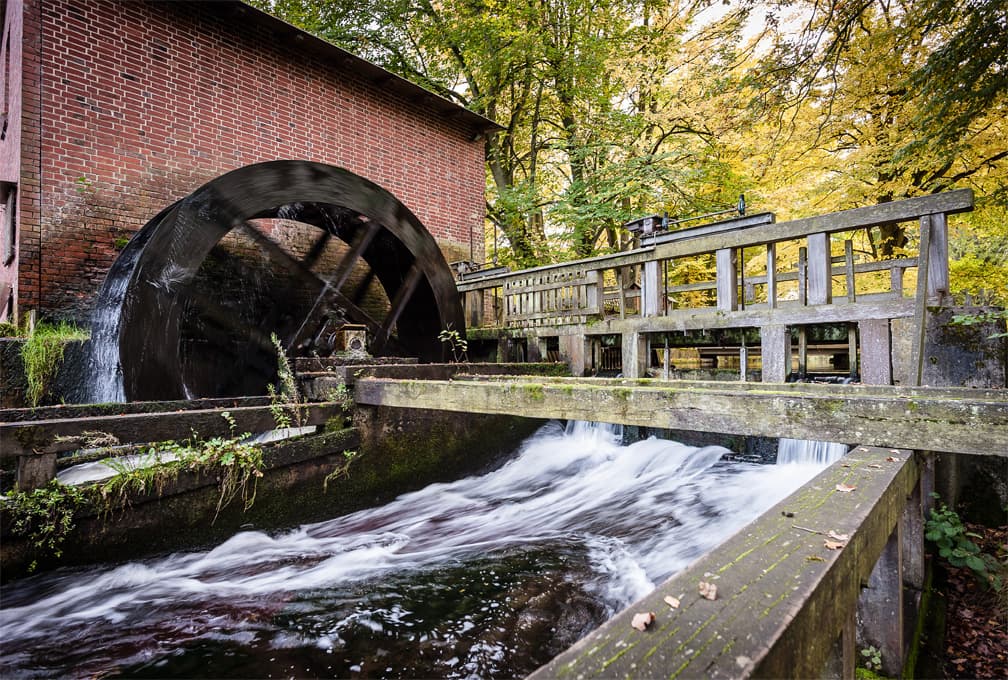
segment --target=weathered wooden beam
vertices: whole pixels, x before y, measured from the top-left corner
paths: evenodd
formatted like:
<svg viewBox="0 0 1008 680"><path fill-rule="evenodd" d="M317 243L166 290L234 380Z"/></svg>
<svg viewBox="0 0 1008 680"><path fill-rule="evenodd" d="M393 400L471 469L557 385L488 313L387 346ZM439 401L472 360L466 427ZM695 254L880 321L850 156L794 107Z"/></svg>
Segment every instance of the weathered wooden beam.
<svg viewBox="0 0 1008 680"><path fill-rule="evenodd" d="M842 299L834 304L815 307L803 307L792 301L778 301L778 308L754 307L728 312L712 309L694 309L672 310L663 316L644 318L604 319L583 327L583 333L594 335L612 334L632 331L657 333L705 329L745 327L758 327L766 325L794 326L859 321L865 319L890 319L913 316L914 302L908 299L876 301L868 301L863 298L852 304Z"/></svg>
<svg viewBox="0 0 1008 680"><path fill-rule="evenodd" d="M80 418L134 414L234 408L246 406L259 406L271 403L269 396L253 397L217 398L187 400L115 402L92 404L71 404L29 408L0 409L0 424L21 421Z"/></svg>
<svg viewBox="0 0 1008 680"><path fill-rule="evenodd" d="M1008 455L1008 393L954 389L872 387L870 392L833 385L827 392L784 384L760 384L749 390L735 383L630 381L615 386L604 381L546 380L529 378L497 381L422 381L367 379L356 382L356 400L363 404L605 422L681 430L831 441L959 453Z"/></svg>
<svg viewBox="0 0 1008 680"><path fill-rule="evenodd" d="M87 442L80 437L85 431L114 436L120 443L137 443L187 439L195 433L203 438L246 432L263 432L277 427L273 413L275 406L264 405L222 409L206 409L176 412L138 413L77 418L60 418L41 421L0 422L0 458L36 454L55 453L83 448ZM321 425L335 415L342 413L343 408L339 403L325 402L302 405L279 405L283 410L299 408L305 415L304 425ZM221 415L226 410L234 424Z"/></svg>
<svg viewBox="0 0 1008 680"><path fill-rule="evenodd" d="M837 638L848 625L858 597L860 583L866 580L900 516L907 495L917 482L917 463L909 451L859 447L698 561L666 582L532 674L530 678L658 678L819 677ZM655 621L643 632L630 626L636 612L655 612ZM718 588L714 601L699 596L699 583L712 583ZM830 531L849 538L836 541L837 550L825 546ZM665 597L676 598L681 604L671 609ZM848 492L839 491L838 485L855 488Z"/></svg>

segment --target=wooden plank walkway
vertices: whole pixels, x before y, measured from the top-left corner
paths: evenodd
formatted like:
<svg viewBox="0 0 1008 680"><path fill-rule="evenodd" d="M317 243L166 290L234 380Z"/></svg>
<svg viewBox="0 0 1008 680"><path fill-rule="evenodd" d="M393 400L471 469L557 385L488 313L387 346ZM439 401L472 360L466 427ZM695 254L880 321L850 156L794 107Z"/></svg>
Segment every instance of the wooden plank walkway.
<svg viewBox="0 0 1008 680"><path fill-rule="evenodd" d="M1008 393L1003 390L826 385L635 380L596 380L530 377L502 380L470 379L447 381L429 381L368 378L357 381L355 393L358 404L606 422L660 428L757 436L784 437L944 452L1008 456Z"/></svg>

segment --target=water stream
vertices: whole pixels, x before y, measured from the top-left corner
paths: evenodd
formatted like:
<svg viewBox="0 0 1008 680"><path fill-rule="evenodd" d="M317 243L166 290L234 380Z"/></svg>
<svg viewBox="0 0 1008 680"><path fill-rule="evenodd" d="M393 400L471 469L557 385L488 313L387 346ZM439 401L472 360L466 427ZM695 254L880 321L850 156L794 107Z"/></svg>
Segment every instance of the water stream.
<svg viewBox="0 0 1008 680"><path fill-rule="evenodd" d="M549 423L498 469L485 475L427 487L379 507L273 535L244 531L208 552L182 553L133 563L64 570L19 581L0 589L0 677L515 677L531 672L603 621L703 554L820 471L823 464L754 465L721 460L726 449L689 447L655 438L623 446L618 432L610 427Z"/></svg>

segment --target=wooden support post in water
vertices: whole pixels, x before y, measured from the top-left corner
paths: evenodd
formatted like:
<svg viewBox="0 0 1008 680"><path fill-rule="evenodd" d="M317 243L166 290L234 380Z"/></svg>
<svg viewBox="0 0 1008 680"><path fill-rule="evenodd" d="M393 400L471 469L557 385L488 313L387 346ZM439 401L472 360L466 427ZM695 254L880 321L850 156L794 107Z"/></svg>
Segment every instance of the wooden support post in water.
<svg viewBox="0 0 1008 680"><path fill-rule="evenodd" d="M647 341L645 335L637 332L622 333L621 345L622 353L622 373L625 378L640 378L646 376L647 360Z"/></svg>
<svg viewBox="0 0 1008 680"><path fill-rule="evenodd" d="M527 350L527 360L530 362L541 362L546 353L545 346L545 340L535 336L528 336L526 340Z"/></svg>
<svg viewBox="0 0 1008 680"><path fill-rule="evenodd" d="M860 638L869 646L873 646L880 651L883 674L889 677L899 677L903 668L905 646L904 641L903 582L902 571L902 524L898 522L870 576L866 587L861 590L858 605L858 616L861 632Z"/></svg>
<svg viewBox="0 0 1008 680"><path fill-rule="evenodd" d="M858 348L857 333L858 325L855 323L847 323L848 335L848 346L849 378L856 379L859 374L859 365Z"/></svg>
<svg viewBox="0 0 1008 680"><path fill-rule="evenodd" d="M858 322L858 331L860 338L860 376L862 384L887 385L892 384L891 353L891 336L889 319L866 319Z"/></svg>
<svg viewBox="0 0 1008 680"><path fill-rule="evenodd" d="M807 330L806 326L798 326L798 377L803 380L807 377L808 363L808 353Z"/></svg>
<svg viewBox="0 0 1008 680"><path fill-rule="evenodd" d="M22 491L30 491L47 485L56 475L56 453L45 453L41 454L30 454L22 455L17 458L17 475L16 480L17 488Z"/></svg>
<svg viewBox="0 0 1008 680"><path fill-rule="evenodd" d="M786 326L778 325L776 326L764 326L760 328L761 343L762 382L785 383L791 368L790 333Z"/></svg>

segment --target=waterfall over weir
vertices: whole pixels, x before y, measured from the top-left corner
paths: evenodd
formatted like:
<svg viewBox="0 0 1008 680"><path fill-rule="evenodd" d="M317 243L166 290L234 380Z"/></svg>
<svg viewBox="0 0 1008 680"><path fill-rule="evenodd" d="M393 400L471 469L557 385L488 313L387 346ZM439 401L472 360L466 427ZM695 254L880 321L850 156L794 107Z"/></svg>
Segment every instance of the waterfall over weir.
<svg viewBox="0 0 1008 680"><path fill-rule="evenodd" d="M781 438L778 443L777 464L792 464L796 463L805 464L828 465L838 460L847 453L848 447L844 444L828 442L798 440Z"/></svg>
<svg viewBox="0 0 1008 680"><path fill-rule="evenodd" d="M624 446L613 427L573 424L567 428L548 423L499 468L484 475L431 486L377 507L274 535L245 531L207 552L183 553L133 563L60 571L9 584L2 589L0 677L90 676L177 677L381 676L386 677L516 677L532 671L622 608L703 554L816 474L822 464L762 465L723 461L720 447L695 448L653 438Z"/></svg>

